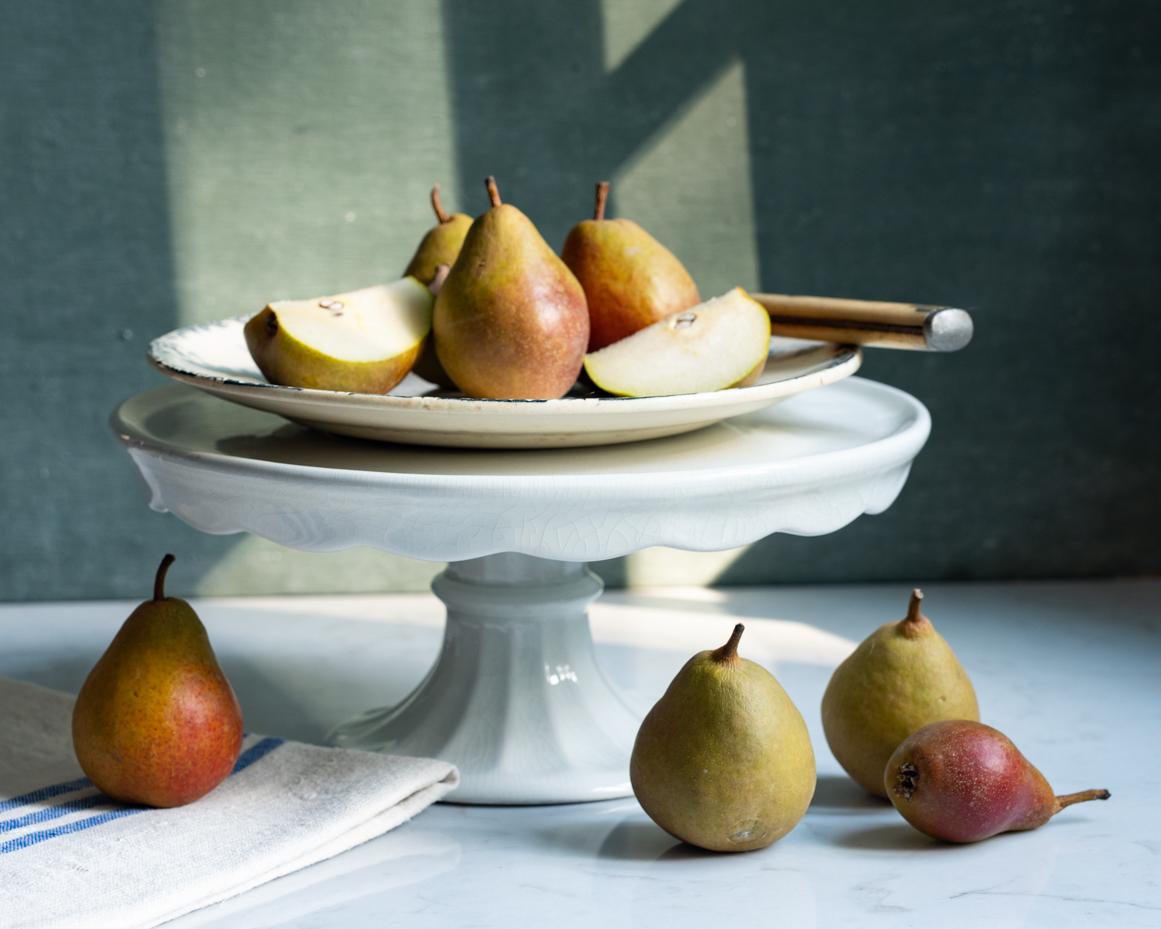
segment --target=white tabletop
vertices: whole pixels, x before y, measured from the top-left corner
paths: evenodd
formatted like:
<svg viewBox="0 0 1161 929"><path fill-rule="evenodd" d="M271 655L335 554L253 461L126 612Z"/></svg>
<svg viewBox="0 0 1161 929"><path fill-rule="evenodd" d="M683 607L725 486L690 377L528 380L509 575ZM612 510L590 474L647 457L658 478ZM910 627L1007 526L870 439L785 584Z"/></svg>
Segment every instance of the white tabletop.
<svg viewBox="0 0 1161 929"><path fill-rule="evenodd" d="M803 711L818 755L819 785L808 815L786 839L763 851L738 855L710 854L682 845L652 824L633 800L520 809L437 805L399 829L343 855L172 923L176 927L260 927L500 926L705 927L708 922L754 927L1161 926L1161 581L935 585L926 586L925 612L951 643L977 686L983 720L1008 734L1059 792L1107 786L1113 799L1066 810L1042 829L961 847L937 844L909 828L890 807L863 794L841 773L822 736L818 707L830 670L852 643L903 612L908 588L897 585L607 593L591 614L599 659L611 678L646 702L654 700L690 653L717 644L737 616L750 617L742 652L768 665ZM393 702L418 682L439 649L443 608L433 596L264 598L196 603L253 730L316 742L330 726L370 706ZM0 673L75 692L133 603L0 605Z"/></svg>

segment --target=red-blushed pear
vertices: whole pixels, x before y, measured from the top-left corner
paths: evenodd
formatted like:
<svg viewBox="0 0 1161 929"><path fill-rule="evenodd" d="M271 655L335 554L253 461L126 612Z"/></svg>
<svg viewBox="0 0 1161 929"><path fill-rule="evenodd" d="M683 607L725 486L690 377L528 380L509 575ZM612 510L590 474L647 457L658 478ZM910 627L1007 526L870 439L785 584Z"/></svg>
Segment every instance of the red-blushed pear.
<svg viewBox="0 0 1161 929"><path fill-rule="evenodd" d="M239 755L244 733L240 706L217 661L202 623L186 600L164 596L164 579L174 556L166 555L157 571L153 599L142 603L127 619L82 686L74 707L72 730L76 756L84 772L99 789L116 800L170 808L191 802L213 790L231 771Z"/></svg>
<svg viewBox="0 0 1161 929"><path fill-rule="evenodd" d="M970 720L946 720L927 725L910 735L899 745L887 763L883 779L886 792L894 806L913 827L934 838L957 843L975 842L1007 831L1022 831L1038 828L1066 807L1082 801L1110 798L1108 790L1094 789L1057 797L1044 777L1002 732Z"/></svg>
<svg viewBox="0 0 1161 929"><path fill-rule="evenodd" d="M471 397L497 399L556 399L571 389L581 368L589 334L589 318L583 290L571 272L540 235L530 220L516 207L502 203L493 177L485 180L493 207L476 219L468 233L460 253L436 299L434 318L435 349L443 367L459 389Z"/></svg>
<svg viewBox="0 0 1161 929"><path fill-rule="evenodd" d="M398 281L323 298L272 303L245 324L244 335L251 354L262 373L270 382L286 386L357 393L386 394L404 378L419 357L430 332L434 299L427 287L411 276Z"/></svg>
<svg viewBox="0 0 1161 929"><path fill-rule="evenodd" d="M440 186L437 182L432 188L431 203L439 223L426 233L410 263L404 272L404 276L412 276L425 285L431 283L440 264L453 265L459 253L468 230L473 220L465 214L459 213L449 215L443 207L440 197Z"/></svg>
<svg viewBox="0 0 1161 929"><path fill-rule="evenodd" d="M585 371L593 382L603 390L620 396L641 397L695 393L748 386L756 380L764 368L769 351L770 321L767 312L739 287L726 294L652 324L621 340L585 356Z"/></svg>
<svg viewBox="0 0 1161 929"><path fill-rule="evenodd" d="M762 666L738 656L738 645L745 627L737 623L729 641L718 650L698 652L684 666L641 724L631 756L630 777L636 797L647 814L672 836L703 848L716 851L744 851L766 847L789 833L806 813L816 786L815 760L805 721L776 679Z"/></svg>
<svg viewBox="0 0 1161 929"><path fill-rule="evenodd" d="M697 286L681 262L667 249L637 224L627 219L604 219L610 184L602 181L597 186L594 219L582 221L570 231L561 253L562 260L573 271L585 292L590 314L589 352L597 351L675 313L695 306L701 302Z"/></svg>

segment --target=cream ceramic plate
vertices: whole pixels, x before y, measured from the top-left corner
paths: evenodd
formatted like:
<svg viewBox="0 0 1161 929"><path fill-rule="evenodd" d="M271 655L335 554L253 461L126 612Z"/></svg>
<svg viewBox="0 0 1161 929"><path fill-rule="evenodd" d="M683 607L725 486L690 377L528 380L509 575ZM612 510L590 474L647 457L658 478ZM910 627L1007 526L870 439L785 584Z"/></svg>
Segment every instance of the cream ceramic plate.
<svg viewBox="0 0 1161 929"><path fill-rule="evenodd" d="M647 398L619 398L577 387L569 396L555 400L477 400L436 389L416 375L410 375L388 395L358 394L277 386L265 381L251 358L242 333L247 316L181 328L151 342L147 357L162 373L239 404L274 413L301 424L334 433L366 439L424 445L489 448L537 448L606 445L679 434L772 405L796 393L838 381L854 373L861 365L861 353L856 347L773 339L769 361L758 383L750 387L711 392Z"/></svg>

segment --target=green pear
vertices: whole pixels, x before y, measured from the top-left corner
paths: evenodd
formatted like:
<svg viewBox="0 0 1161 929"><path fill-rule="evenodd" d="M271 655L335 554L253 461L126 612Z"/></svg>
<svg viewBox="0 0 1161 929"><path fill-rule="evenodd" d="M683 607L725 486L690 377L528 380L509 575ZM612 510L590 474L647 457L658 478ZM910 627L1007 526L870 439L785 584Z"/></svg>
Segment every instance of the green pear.
<svg viewBox="0 0 1161 929"><path fill-rule="evenodd" d="M822 719L826 738L834 756L853 779L870 793L887 798L883 772L894 751L908 736L931 723L944 720L979 720L978 704L972 684L948 643L937 633L929 620L920 611L923 593L916 589L912 594L906 618L882 626L861 643L834 672L822 699Z"/></svg>
<svg viewBox="0 0 1161 929"><path fill-rule="evenodd" d="M439 264L454 265L472 222L470 217L463 213L447 214L440 200L440 185L434 184L431 194L432 207L440 222L427 232L403 275L414 277L424 284L431 284Z"/></svg>
<svg viewBox="0 0 1161 929"><path fill-rule="evenodd" d="M486 180L492 207L473 222L460 253L436 299L434 317L435 348L441 364L459 389L472 397L498 399L556 399L571 389L581 368L589 334L589 316L582 287L521 210L501 202L493 177Z"/></svg>
<svg viewBox="0 0 1161 929"><path fill-rule="evenodd" d="M560 255L584 288L591 320L588 352L593 352L627 337L657 321L701 303L697 286L681 262L667 249L636 223L626 219L605 219L604 214L609 188L609 182L598 183L594 219L582 221L571 230Z"/></svg>
<svg viewBox="0 0 1161 929"><path fill-rule="evenodd" d="M744 628L738 623L725 647L699 653L688 661L641 724L631 756L630 777L637 798L650 818L673 836L694 845L717 851L742 851L765 847L789 833L805 814L814 792L816 780L815 760L807 728L800 713L774 677L759 664L740 658L736 649Z"/></svg>
<svg viewBox="0 0 1161 929"><path fill-rule="evenodd" d="M444 389L455 389L455 384L445 370L439 360L435 347L434 335L426 340L423 350L412 369L413 373L426 380ZM434 299L437 296L450 271L450 265L441 263L437 266L434 277L427 285Z"/></svg>
<svg viewBox="0 0 1161 929"><path fill-rule="evenodd" d="M764 369L769 350L770 320L766 310L738 287L726 294L652 324L621 340L585 356L584 365L589 378L601 389L620 396L640 397L695 393L751 385Z"/></svg>
<svg viewBox="0 0 1161 929"><path fill-rule="evenodd" d="M74 748L81 767L92 782L105 793L118 800L160 807L173 807L192 802L212 790L230 773L239 755L243 737L243 723L238 701L220 668L203 625L187 601L164 595L164 577L175 556L166 555L157 571L153 599L142 603L129 617L84 682L76 701L72 721Z"/></svg>
<svg viewBox="0 0 1161 929"><path fill-rule="evenodd" d="M244 335L251 354L262 373L272 383L294 387L384 395L403 379L420 356L431 327L433 298L427 287L411 276L392 283L317 299L273 302L244 325Z"/></svg>

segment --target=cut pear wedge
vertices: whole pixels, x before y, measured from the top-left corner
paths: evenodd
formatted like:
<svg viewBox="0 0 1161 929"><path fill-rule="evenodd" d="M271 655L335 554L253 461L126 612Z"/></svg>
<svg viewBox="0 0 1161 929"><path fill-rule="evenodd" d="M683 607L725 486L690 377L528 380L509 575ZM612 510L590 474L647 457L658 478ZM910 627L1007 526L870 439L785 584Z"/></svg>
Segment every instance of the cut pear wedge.
<svg viewBox="0 0 1161 929"><path fill-rule="evenodd" d="M708 392L753 383L764 367L769 348L770 322L766 310L739 287L722 296L670 316L600 350L585 356L584 367L592 381L603 390L619 396L642 397Z"/></svg>
<svg viewBox="0 0 1161 929"><path fill-rule="evenodd" d="M392 283L322 298L271 303L247 323L243 330L251 355L265 377L273 383L285 386L360 393L385 394L398 384L411 369L422 350L431 328L434 299L426 286L411 276Z"/></svg>

